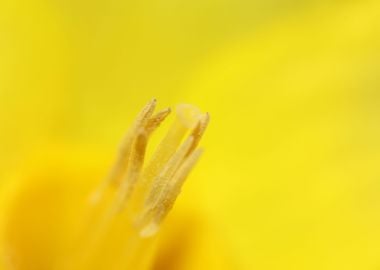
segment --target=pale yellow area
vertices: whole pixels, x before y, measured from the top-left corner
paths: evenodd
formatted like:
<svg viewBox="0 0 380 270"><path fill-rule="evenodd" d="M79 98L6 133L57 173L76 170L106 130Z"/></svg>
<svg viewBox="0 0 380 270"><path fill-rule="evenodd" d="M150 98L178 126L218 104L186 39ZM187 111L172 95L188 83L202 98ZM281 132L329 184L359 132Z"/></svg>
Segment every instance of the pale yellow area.
<svg viewBox="0 0 380 270"><path fill-rule="evenodd" d="M211 124L203 142L206 151L195 171L190 177L160 236L161 243L155 268L161 270L229 269L292 270L315 269L374 270L380 267L380 7L379 1L260 1L254 0L196 1L10 1L0 0L0 186L2 199L0 226L2 237L14 237L30 260L47 255L46 264L61 254L60 244L75 222L55 205L68 200L67 209L75 210L75 201L70 197L74 190L79 198L88 183L101 179L112 162L115 147L137 111L148 100L156 96L164 106L184 102L195 104L211 113ZM46 162L29 162L40 149L46 149ZM36 217L45 221L46 229L32 222ZM42 181L58 175L68 181ZM50 195L57 189L68 195L62 197ZM38 246L29 247L27 239L41 242ZM52 142L58 142L64 147L52 147ZM10 219L14 223L10 230L6 225ZM49 156L65 157L57 160ZM36 211L42 207L46 212Z"/></svg>

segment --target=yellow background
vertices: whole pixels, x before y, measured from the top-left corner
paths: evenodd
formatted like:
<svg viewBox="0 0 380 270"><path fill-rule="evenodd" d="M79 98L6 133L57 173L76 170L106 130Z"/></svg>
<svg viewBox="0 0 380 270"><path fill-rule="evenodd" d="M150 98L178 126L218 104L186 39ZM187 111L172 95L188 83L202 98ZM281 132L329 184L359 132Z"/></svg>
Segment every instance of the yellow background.
<svg viewBox="0 0 380 270"><path fill-rule="evenodd" d="M208 0L178 1L169 0L43 1L0 0L0 188L9 182L14 171L19 173L26 160L42 149L57 151L52 145L59 145L84 154L81 162L93 164L94 160L111 161L117 144L139 108L152 97L156 97L162 107L184 102L196 104L203 110L211 112L212 122L203 142L205 155L185 186L184 190L163 230L163 242L156 269L293 269L376 270L380 267L380 2L367 0L355 1Z"/></svg>

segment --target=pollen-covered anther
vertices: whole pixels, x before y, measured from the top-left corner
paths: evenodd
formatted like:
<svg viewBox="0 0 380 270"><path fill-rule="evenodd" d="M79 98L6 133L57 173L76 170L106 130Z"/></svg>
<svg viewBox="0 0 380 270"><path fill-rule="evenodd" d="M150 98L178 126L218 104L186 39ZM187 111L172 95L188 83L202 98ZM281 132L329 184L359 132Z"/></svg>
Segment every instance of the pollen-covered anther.
<svg viewBox="0 0 380 270"><path fill-rule="evenodd" d="M136 223L141 227L140 235L146 237L152 235L158 230L159 226L163 219L171 209L176 199L187 176L195 165L202 153L202 149L196 149L197 146L206 129L209 122L209 114L205 114L200 116L198 121L188 137L185 141L172 156L154 180L149 193L146 199L142 213Z"/></svg>
<svg viewBox="0 0 380 270"><path fill-rule="evenodd" d="M176 199L180 193L182 185L200 157L203 151L202 149L195 149L184 161L173 176L170 182L163 188L162 192L158 195L156 200L149 205L147 207L141 218L141 225L140 235L143 237L148 237L156 233L159 228L160 224L168 213L172 208Z"/></svg>
<svg viewBox="0 0 380 270"><path fill-rule="evenodd" d="M125 174L130 162L136 154L139 149L134 150L134 155L132 155L134 145L139 134L141 134L145 129L145 133L150 134L165 118L170 112L170 110L166 110L165 113L161 113L152 118L155 120L151 120L151 117L155 109L157 103L156 99L150 100L139 113L130 129L128 130L124 137L118 150L118 155L116 160L107 177L95 191L90 198L90 202L93 204L99 203L107 188L111 185L120 185L122 179ZM145 149L143 151L145 154ZM140 145L140 149L142 148ZM149 128L145 127L148 126Z"/></svg>
<svg viewBox="0 0 380 270"><path fill-rule="evenodd" d="M128 162L128 164L125 175L120 184L119 193L119 201L118 203L121 209L124 203L129 199L138 180L140 176L142 168L144 162L145 154L149 138L155 129L159 127L162 122L169 114L171 110L168 108L159 112L148 119L143 123L144 125L137 132L136 136L135 136L133 145Z"/></svg>
<svg viewBox="0 0 380 270"><path fill-rule="evenodd" d="M185 180L195 165L202 153L201 149L197 148L209 122L209 115L201 113L196 107L184 104L177 106L173 123L151 156L147 155L148 143L153 133L172 111L168 108L154 113L156 106L156 100L151 100L142 110L125 136L118 151L116 161L109 174L95 190L90 199L90 204L86 205L80 215L80 222L73 241L73 245L68 248L64 264L61 270L76 270L135 269L137 258L141 262L147 261L142 256L147 252L152 252L151 248L155 242L153 238L167 214L172 208Z"/></svg>
<svg viewBox="0 0 380 270"><path fill-rule="evenodd" d="M120 148L117 160L108 177L96 193L98 202L102 200L102 194L106 193L106 189L114 190L114 198L110 204L110 208L106 220L112 219L112 215L127 211L127 216L131 217L141 237L147 237L155 234L164 218L172 207L180 191L184 181L199 158L202 152L197 146L207 127L210 115L201 113L196 107L189 105L179 105L176 110L176 117L171 127L146 165L144 163L149 139L154 130L162 123L171 112L169 108L162 110L155 114L156 101L152 100L145 106L124 138ZM183 139L187 133L187 139Z"/></svg>

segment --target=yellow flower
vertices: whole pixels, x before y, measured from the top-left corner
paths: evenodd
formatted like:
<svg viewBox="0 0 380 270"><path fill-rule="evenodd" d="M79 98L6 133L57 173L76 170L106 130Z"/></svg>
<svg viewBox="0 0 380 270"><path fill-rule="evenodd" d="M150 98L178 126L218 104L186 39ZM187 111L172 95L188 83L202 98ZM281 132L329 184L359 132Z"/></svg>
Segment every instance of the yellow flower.
<svg viewBox="0 0 380 270"><path fill-rule="evenodd" d="M213 112L213 123L204 141L207 151L162 229L153 269L178 269L183 270L206 269L363 269L379 269L380 231L379 227L380 131L380 66L380 6L377 0L327 1L201 0L187 1L93 1L5 0L0 3L0 168L2 201L28 187L56 189L40 182L44 177L35 174L39 171L61 175L65 178L76 179L83 173L84 186L63 185L58 190L70 190L74 202L79 200L87 179L96 179L105 172L112 153L113 145L140 104L155 95L164 104L175 104L187 101ZM57 243L71 231L60 228L76 219L59 216L63 223L45 224L53 233L44 235L40 243ZM2 206L1 228L9 216ZM33 215L35 207L23 208L21 212ZM19 178L29 178L30 185L21 184ZM56 212L53 206L50 210L53 219ZM44 255L51 260L53 252Z"/></svg>

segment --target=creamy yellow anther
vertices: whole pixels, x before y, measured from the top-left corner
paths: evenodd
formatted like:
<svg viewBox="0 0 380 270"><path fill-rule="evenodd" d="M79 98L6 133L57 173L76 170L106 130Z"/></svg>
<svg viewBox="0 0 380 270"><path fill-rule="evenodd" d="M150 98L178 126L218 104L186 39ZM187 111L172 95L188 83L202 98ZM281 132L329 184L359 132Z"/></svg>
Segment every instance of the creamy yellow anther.
<svg viewBox="0 0 380 270"><path fill-rule="evenodd" d="M202 151L196 148L207 126L209 119L208 114L202 114L196 107L189 105L179 105L176 110L176 115L173 123L168 132L156 149L146 166L144 166L145 156L150 135L170 113L170 109L165 109L153 115L157 101L152 100L143 109L123 140L116 162L108 177L100 185L94 194L87 209L86 218L83 222L83 229L79 231L78 242L73 250L72 254L68 254L68 261L64 270L82 270L143 269L149 265L145 263L152 254L156 233L164 218L172 207L180 191L186 177L200 156Z"/></svg>

